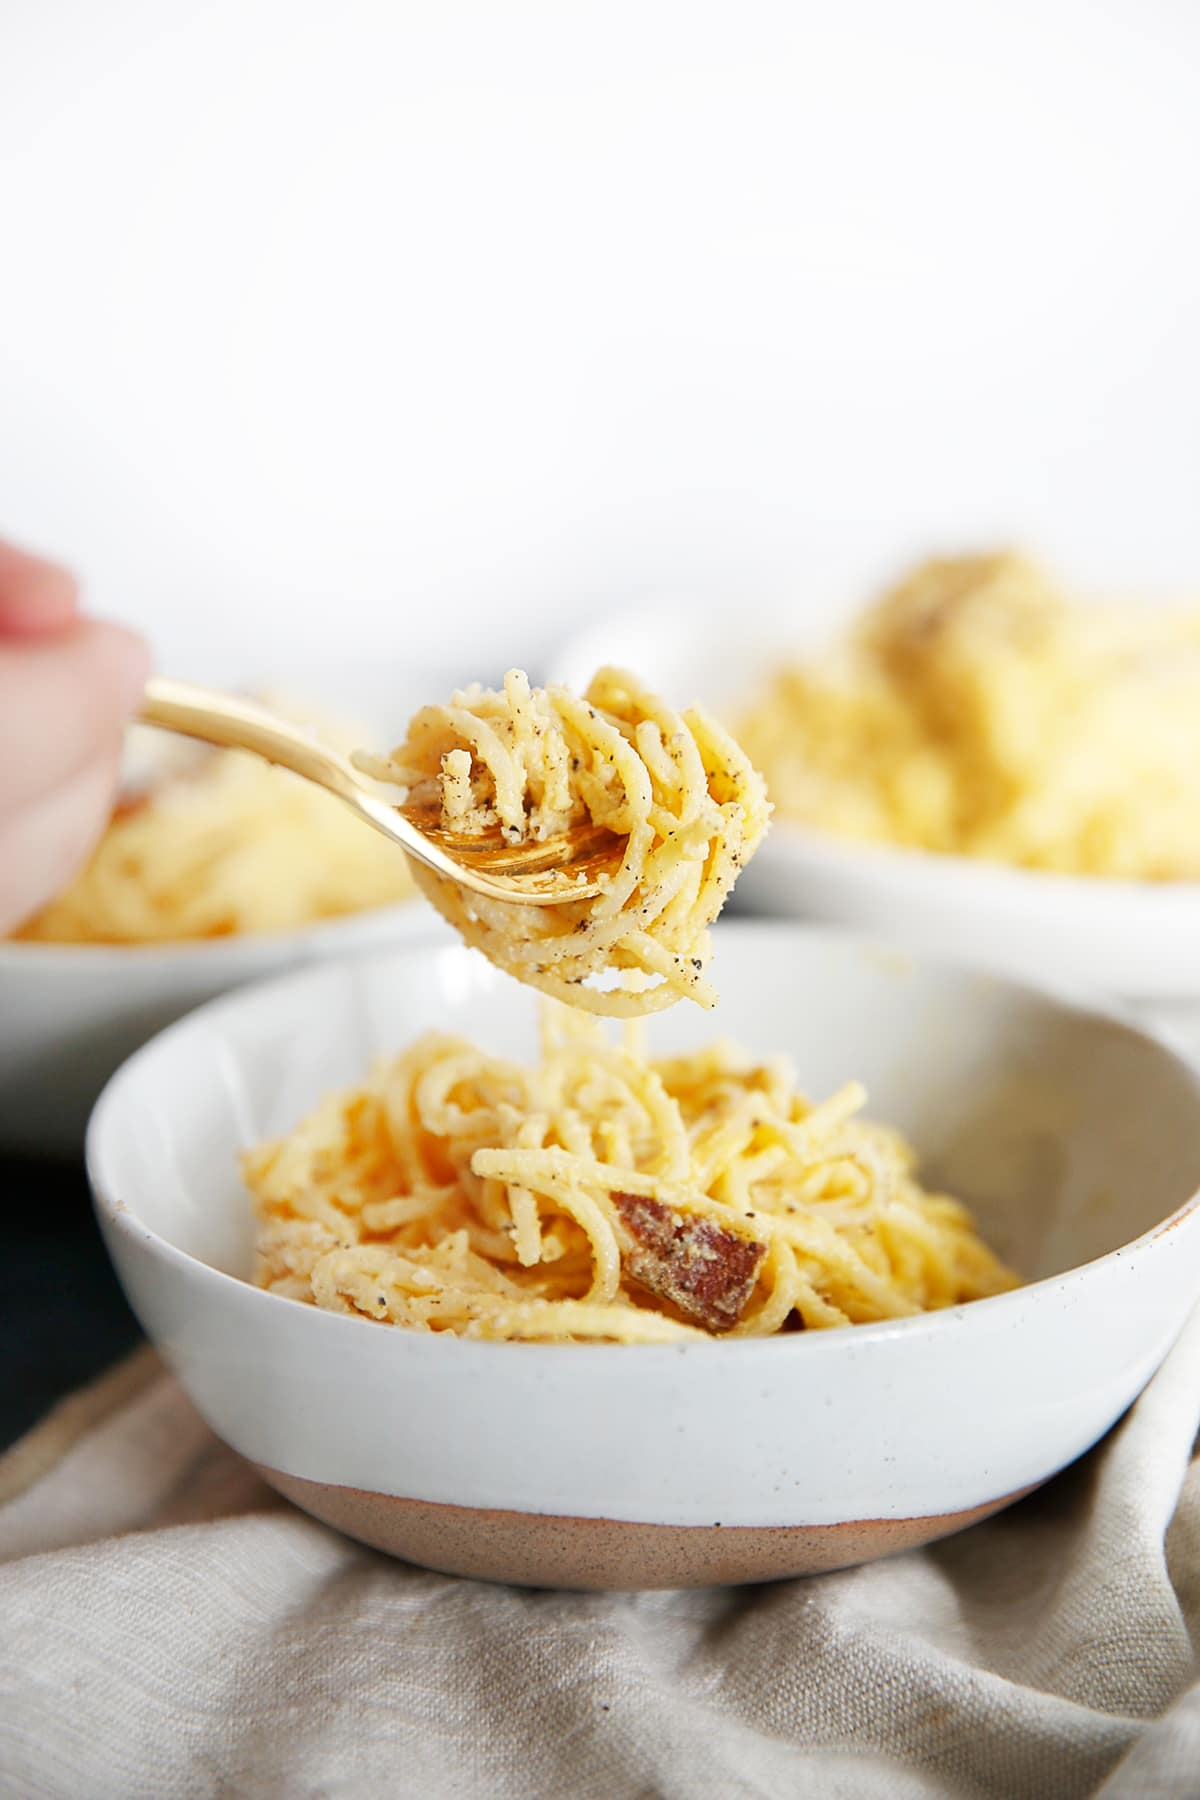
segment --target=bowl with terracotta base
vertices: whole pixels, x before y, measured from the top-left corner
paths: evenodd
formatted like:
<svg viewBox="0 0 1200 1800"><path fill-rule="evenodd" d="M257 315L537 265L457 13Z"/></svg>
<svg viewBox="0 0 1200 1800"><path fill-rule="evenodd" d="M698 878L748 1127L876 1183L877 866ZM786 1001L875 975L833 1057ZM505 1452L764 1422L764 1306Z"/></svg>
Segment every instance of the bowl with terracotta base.
<svg viewBox="0 0 1200 1800"><path fill-rule="evenodd" d="M140 1050L112 1079L91 1120L87 1154L98 1216L125 1290L145 1327L212 1428L298 1505L353 1537L433 1569L526 1585L621 1589L743 1582L796 1576L869 1560L954 1532L1010 1503L1077 1458L1115 1422L1162 1361L1200 1290L1200 1087L1184 1060L1102 1006L794 923L720 925L712 973L723 1000L712 1016L679 1006L650 1022L651 1051L674 1052L720 1035L794 1058L803 1090L821 1096L853 1076L867 1082L871 1114L899 1126L919 1148L923 1179L968 1201L986 1237L1028 1283L1012 1293L913 1318L836 1330L662 1345L492 1343L411 1331L320 1310L251 1286L254 1224L236 1164L239 1148L290 1128L317 1100L432 1027L509 1054L534 1051L537 998L459 945L396 948L263 983L203 1007Z"/></svg>

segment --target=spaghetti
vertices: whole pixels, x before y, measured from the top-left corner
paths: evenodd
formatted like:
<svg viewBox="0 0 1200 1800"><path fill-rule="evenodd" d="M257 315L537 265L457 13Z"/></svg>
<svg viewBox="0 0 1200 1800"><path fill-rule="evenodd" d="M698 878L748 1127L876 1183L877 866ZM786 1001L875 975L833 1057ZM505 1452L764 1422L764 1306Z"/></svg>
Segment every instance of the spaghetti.
<svg viewBox="0 0 1200 1800"><path fill-rule="evenodd" d="M1073 873L1166 881L1200 878L1200 615L1178 611L1072 605L1036 566L1013 554L927 562L881 601L840 656L781 672L738 726L738 737L766 777L779 815L844 835Z"/></svg>
<svg viewBox="0 0 1200 1800"><path fill-rule="evenodd" d="M61 895L17 932L20 938L45 942L111 944L162 943L295 929L324 919L409 898L414 892L405 859L386 841L357 822L338 800L311 784L246 753L204 750L142 795L127 799L117 810L91 860Z"/></svg>
<svg viewBox="0 0 1200 1800"><path fill-rule="evenodd" d="M817 1329L901 1317L997 1293L1017 1282L979 1238L964 1207L917 1185L912 1151L898 1134L858 1116L866 1095L853 1083L816 1106L798 1093L786 1059L756 1063L724 1043L666 1060L648 1061L631 1040L614 1046L597 1023L556 1007L544 1009L541 1060L528 1068L447 1036L428 1034L359 1087L329 1098L289 1136L246 1153L242 1167L258 1211L258 1285L326 1309L416 1329L498 1339L657 1342L708 1335L767 1335L798 1326Z"/></svg>
<svg viewBox="0 0 1200 1800"><path fill-rule="evenodd" d="M520 670L507 674L502 693L474 687L415 715L406 742L387 757L357 756L360 768L399 788L403 804L438 808L444 825L467 837L496 831L509 843L544 840L588 819L624 840L621 863L598 897L542 908L489 900L415 863L412 871L422 891L469 943L520 980L590 1012L629 1016L658 1010L685 996L709 1008L717 997L703 974L712 954L707 928L720 911L739 870L763 837L769 812L764 784L732 737L697 706L679 714L623 672L605 668L582 700L560 687L533 690Z"/></svg>

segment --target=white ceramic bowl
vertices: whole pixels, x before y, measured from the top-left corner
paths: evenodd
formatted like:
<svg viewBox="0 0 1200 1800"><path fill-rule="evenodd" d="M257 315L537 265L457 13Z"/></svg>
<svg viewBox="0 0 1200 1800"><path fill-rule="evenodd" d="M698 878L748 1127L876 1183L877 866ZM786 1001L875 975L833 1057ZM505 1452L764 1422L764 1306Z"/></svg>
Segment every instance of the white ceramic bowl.
<svg viewBox="0 0 1200 1800"><path fill-rule="evenodd" d="M1039 977L1097 987L1154 1010L1177 1009L1179 1024L1200 1026L1200 883L1159 884L1072 877L887 846L865 845L776 819L762 847L738 881L737 902L749 911L849 925L918 950L945 953ZM580 688L605 661L628 666L678 705L697 700L726 718L735 718L781 662L820 646L783 614L741 609L723 624L709 623L701 630L685 613L665 611L616 618L560 647L554 677Z"/></svg>
<svg viewBox="0 0 1200 1800"><path fill-rule="evenodd" d="M140 1044L196 1006L239 985L328 958L395 943L449 940L449 930L418 900L328 921L304 930L194 943L142 946L98 946L0 942L0 1150L65 1156L80 1153L88 1115L107 1079Z"/></svg>
<svg viewBox="0 0 1200 1800"><path fill-rule="evenodd" d="M318 1098L431 1025L472 1036L491 1048L525 1054L533 1049L536 998L463 947L403 950L301 973L224 998L174 1026L132 1058L108 1085L89 1126L89 1168L102 1228L131 1303L213 1429L304 1508L368 1542L436 1568L539 1585L628 1587L747 1581L846 1565L942 1535L1000 1508L1077 1457L1121 1415L1164 1356L1200 1290L1200 1092L1195 1075L1165 1047L1117 1019L1011 983L790 924L721 925L713 971L724 998L715 1017L682 1005L650 1022L651 1046L672 1050L726 1033L758 1051L790 1051L805 1089L819 1096L853 1075L868 1082L872 1113L905 1129L922 1152L924 1173L972 1203L985 1234L1033 1283L1014 1293L915 1319L839 1331L665 1347L484 1343L405 1331L318 1310L249 1286L253 1225L235 1163L238 1148L290 1127Z"/></svg>
<svg viewBox="0 0 1200 1800"><path fill-rule="evenodd" d="M446 930L430 908L417 899L290 931L205 942L135 946L56 945L0 940L0 1150L78 1155L88 1114L108 1077L140 1043L194 1006L239 984L328 957L389 943L445 938ZM268 688L358 722L387 745L401 736L409 715L429 695L449 685L444 677L397 672L386 664L334 663L318 669L275 659L266 665L217 661L186 664L189 678L249 690ZM166 748L183 742L163 734Z"/></svg>

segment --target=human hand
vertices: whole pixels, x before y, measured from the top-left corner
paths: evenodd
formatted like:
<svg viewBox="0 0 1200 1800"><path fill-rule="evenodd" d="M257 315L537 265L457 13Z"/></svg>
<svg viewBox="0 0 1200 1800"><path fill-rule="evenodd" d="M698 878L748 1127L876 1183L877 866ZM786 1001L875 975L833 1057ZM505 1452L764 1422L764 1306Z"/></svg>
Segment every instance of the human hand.
<svg viewBox="0 0 1200 1800"><path fill-rule="evenodd" d="M138 702L151 663L144 642L126 629L80 616L77 583L67 571L0 541L0 936L10 932L62 890L93 848L107 821L116 789L123 730Z"/></svg>

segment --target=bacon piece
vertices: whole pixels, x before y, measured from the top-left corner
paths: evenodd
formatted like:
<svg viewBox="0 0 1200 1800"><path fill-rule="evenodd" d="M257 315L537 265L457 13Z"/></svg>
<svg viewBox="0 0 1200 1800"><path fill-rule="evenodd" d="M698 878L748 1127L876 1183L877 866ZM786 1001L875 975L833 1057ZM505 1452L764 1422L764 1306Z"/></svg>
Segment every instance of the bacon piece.
<svg viewBox="0 0 1200 1800"><path fill-rule="evenodd" d="M636 1246L622 1257L628 1278L653 1294L672 1303L681 1313L712 1331L726 1330L737 1322L751 1294L766 1246L726 1229L707 1218L682 1213L655 1199L616 1192L611 1198Z"/></svg>

